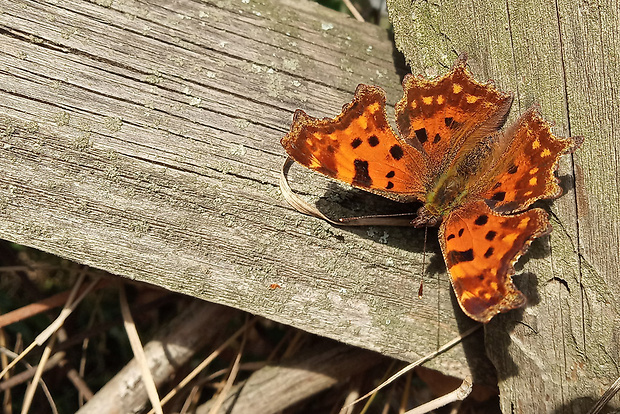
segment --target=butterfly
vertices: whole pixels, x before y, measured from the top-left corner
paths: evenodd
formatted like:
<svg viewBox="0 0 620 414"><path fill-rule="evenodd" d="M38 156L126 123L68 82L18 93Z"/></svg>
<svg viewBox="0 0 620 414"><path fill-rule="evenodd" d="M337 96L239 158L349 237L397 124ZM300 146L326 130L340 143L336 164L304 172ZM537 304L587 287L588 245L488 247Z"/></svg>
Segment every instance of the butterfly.
<svg viewBox="0 0 620 414"><path fill-rule="evenodd" d="M394 106L398 135L387 121L385 92L378 87L359 84L351 103L345 104L340 114L334 118L316 119L299 110L295 112L291 129L280 141L289 156L305 167L358 188L401 202L423 202L411 224L417 227L439 225L438 238L459 307L472 319L485 323L498 313L525 306L525 296L513 285L514 264L535 238L548 234L551 228L547 212L540 208L529 208L536 200L559 197L562 191L555 175L560 157L574 151L582 142L582 137L564 138L555 136L535 106L524 112L515 124L502 132L514 95L500 92L492 83L482 84L476 81L466 68L466 57L461 55L446 75L434 80L408 75L403 80L404 97Z"/></svg>

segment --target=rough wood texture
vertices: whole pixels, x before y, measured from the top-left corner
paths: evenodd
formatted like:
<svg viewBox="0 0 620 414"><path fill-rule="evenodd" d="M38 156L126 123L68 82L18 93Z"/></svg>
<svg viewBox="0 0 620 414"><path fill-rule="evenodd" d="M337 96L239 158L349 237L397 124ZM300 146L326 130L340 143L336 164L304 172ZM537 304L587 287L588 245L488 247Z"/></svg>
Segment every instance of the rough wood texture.
<svg viewBox="0 0 620 414"><path fill-rule="evenodd" d="M508 324L506 319L493 321L486 329L486 348L499 371L502 412L568 412L585 413L620 374L620 279L617 272L620 267L620 186L617 169L620 162L620 101L619 90L620 46L617 34L620 23L620 10L617 2L525 1L449 1L437 3L395 0L389 2L396 33L396 40L415 68L424 68L430 73L450 64L455 51L468 51L474 72L495 80L502 89L516 91L513 117L537 101L545 116L556 123L555 132L560 135L583 135L586 143L569 159L565 159L560 168L564 188L572 190L551 205L554 231L549 238L534 246L536 259L525 263L524 270L529 277L516 279L529 296L531 305L521 314L514 313L514 324ZM620 408L620 399L617 395L608 406Z"/></svg>
<svg viewBox="0 0 620 414"><path fill-rule="evenodd" d="M313 3L293 1L97 1L70 0L61 2L30 1L2 3L0 19L0 237L185 294L252 312L308 331L410 361L430 352L473 324L454 304L434 234L429 232L429 264L423 300L417 299L423 233L412 229L376 228L342 229L300 214L284 204L278 189L278 174L285 155L278 141L289 128L294 109L303 108L315 116L335 116L360 82L379 84L387 89L389 102L395 103L402 94L389 35L378 27L361 23ZM478 336L427 364L459 378L473 371L479 383L491 372ZM322 202L325 208L375 202L374 197L340 189L320 178L297 169L290 180L295 190Z"/></svg>

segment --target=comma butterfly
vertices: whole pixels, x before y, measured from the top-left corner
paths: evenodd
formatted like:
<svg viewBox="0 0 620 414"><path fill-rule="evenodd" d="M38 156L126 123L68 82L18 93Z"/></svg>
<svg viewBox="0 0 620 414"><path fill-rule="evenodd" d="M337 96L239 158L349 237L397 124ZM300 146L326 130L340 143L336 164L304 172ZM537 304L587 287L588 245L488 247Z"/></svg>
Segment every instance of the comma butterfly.
<svg viewBox="0 0 620 414"><path fill-rule="evenodd" d="M539 199L558 197L562 193L555 174L560 157L575 150L582 142L582 138L559 138L551 133L550 126L534 107L526 111L515 124L503 131L499 131L505 122L514 96L498 91L492 83L479 84L466 69L466 58L462 55L445 76L432 81L408 75L403 80L404 97L394 106L399 136L393 130L386 117L384 91L376 86L358 85L352 103L345 104L341 113L333 119L315 119L299 109L295 112L290 132L282 139L282 146L294 160L315 171L373 193L402 202L419 200L424 204L411 224L417 227L439 225L439 241L457 299L463 311L474 320L487 323L494 315L525 305L525 296L513 285L514 264L535 238L548 234L552 230L546 210L528 207Z"/></svg>

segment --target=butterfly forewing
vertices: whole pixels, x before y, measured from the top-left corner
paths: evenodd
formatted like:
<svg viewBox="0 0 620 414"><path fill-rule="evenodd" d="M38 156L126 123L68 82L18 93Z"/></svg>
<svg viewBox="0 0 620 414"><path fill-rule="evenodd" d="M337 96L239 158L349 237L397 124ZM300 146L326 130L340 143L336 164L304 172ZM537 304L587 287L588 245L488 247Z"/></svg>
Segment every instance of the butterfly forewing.
<svg viewBox="0 0 620 414"><path fill-rule="evenodd" d="M291 130L282 140L282 144L290 156L302 165L331 177L361 188L392 198L404 201L411 199L423 200L425 192L426 163L420 152L397 137L388 122L385 111L385 94L380 88L360 84L351 103L345 106L342 113L333 119L315 119L298 110L295 114Z"/></svg>

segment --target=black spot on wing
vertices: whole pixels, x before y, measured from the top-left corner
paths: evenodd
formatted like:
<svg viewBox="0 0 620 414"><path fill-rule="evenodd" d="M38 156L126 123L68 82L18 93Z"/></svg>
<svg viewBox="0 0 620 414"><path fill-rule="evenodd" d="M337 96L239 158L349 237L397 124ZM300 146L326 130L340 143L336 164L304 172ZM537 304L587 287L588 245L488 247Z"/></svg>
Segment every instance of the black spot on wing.
<svg viewBox="0 0 620 414"><path fill-rule="evenodd" d="M517 166L513 164L507 171L509 174L515 174L517 172L518 168Z"/></svg>
<svg viewBox="0 0 620 414"><path fill-rule="evenodd" d="M491 257L494 251L494 249L493 247L489 247L485 253L484 252L484 257L487 258Z"/></svg>
<svg viewBox="0 0 620 414"><path fill-rule="evenodd" d="M371 147L376 147L379 143L379 139L374 135L373 135L368 138L368 142Z"/></svg>
<svg viewBox="0 0 620 414"><path fill-rule="evenodd" d="M451 235L448 235L447 239L448 241L456 237L455 236L454 234L453 234L449 234Z"/></svg>
<svg viewBox="0 0 620 414"><path fill-rule="evenodd" d="M458 236L461 237L464 231L464 228L461 228L458 232Z"/></svg>
<svg viewBox="0 0 620 414"><path fill-rule="evenodd" d="M401 146L397 144L394 144L390 149L390 153L393 158L398 161L399 160L404 156L404 152Z"/></svg>
<svg viewBox="0 0 620 414"><path fill-rule="evenodd" d="M395 175L395 171L391 171L386 174L386 178L393 178Z"/></svg>
<svg viewBox="0 0 620 414"><path fill-rule="evenodd" d="M437 133L434 138L433 140L433 144L434 144L438 143L441 139L441 137L439 133Z"/></svg>
<svg viewBox="0 0 620 414"><path fill-rule="evenodd" d="M359 138L355 138L351 143L351 147L354 149L358 147L362 144L362 140Z"/></svg>
<svg viewBox="0 0 620 414"><path fill-rule="evenodd" d="M503 201L505 198L506 193L502 191L498 191L500 192L496 192L491 198L491 200L499 201Z"/></svg>
<svg viewBox="0 0 620 414"><path fill-rule="evenodd" d="M474 222L475 225L481 226L487 223L488 219L488 216L486 215L480 215Z"/></svg>
<svg viewBox="0 0 620 414"><path fill-rule="evenodd" d="M386 186L386 189L390 189L394 187L394 186L393 182L389 181L388 182Z"/></svg>
<svg viewBox="0 0 620 414"><path fill-rule="evenodd" d="M450 267L462 262L468 262L474 260L473 249L469 249L465 251L459 251L455 250L449 251L447 256L448 262Z"/></svg>
<svg viewBox="0 0 620 414"><path fill-rule="evenodd" d="M422 142L422 144L428 140L427 132L425 128L421 128L416 130L415 131L416 138L418 139L421 144Z"/></svg>
<svg viewBox="0 0 620 414"><path fill-rule="evenodd" d="M489 240L490 241L494 240L497 234L496 232L491 230L485 235L485 239Z"/></svg>
<svg viewBox="0 0 620 414"><path fill-rule="evenodd" d="M352 181L352 184L362 187L370 187L372 184L372 180L369 175L368 168L368 162L357 159L353 161L354 163L355 174Z"/></svg>

